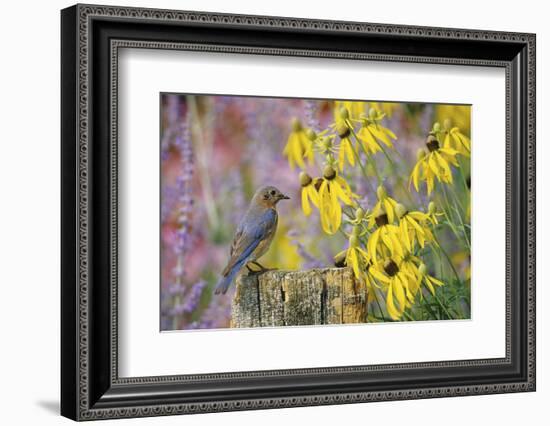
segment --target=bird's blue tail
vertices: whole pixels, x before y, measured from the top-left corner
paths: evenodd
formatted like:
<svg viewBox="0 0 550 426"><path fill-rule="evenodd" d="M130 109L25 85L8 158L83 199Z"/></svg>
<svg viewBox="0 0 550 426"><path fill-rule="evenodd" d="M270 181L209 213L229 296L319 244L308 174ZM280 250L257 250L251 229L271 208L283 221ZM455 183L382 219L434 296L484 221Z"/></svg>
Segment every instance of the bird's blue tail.
<svg viewBox="0 0 550 426"><path fill-rule="evenodd" d="M217 294L225 294L233 281L237 273L242 267L244 263L244 260L234 265L227 275L222 277L216 286L214 293Z"/></svg>

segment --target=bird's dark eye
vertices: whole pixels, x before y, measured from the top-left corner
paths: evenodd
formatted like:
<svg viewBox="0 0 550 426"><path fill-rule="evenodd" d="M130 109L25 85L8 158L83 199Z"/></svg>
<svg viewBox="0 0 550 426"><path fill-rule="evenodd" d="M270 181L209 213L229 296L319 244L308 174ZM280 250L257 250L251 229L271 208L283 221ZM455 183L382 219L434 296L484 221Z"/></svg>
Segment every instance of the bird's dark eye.
<svg viewBox="0 0 550 426"><path fill-rule="evenodd" d="M276 193L276 191L275 190L271 190L271 192L270 192L273 197Z"/></svg>

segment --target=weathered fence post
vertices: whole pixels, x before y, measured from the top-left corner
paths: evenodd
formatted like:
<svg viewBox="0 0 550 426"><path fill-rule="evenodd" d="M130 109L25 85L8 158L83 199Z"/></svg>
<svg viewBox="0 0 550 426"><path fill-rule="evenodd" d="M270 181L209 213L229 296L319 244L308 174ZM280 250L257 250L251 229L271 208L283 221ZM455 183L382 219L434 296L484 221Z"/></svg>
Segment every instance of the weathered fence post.
<svg viewBox="0 0 550 426"><path fill-rule="evenodd" d="M359 323L367 323L367 290L365 284L356 280L351 268L327 268L302 271L283 271L279 270L240 275L236 283L236 291L232 304L232 317L231 326L237 328L332 324Z"/></svg>

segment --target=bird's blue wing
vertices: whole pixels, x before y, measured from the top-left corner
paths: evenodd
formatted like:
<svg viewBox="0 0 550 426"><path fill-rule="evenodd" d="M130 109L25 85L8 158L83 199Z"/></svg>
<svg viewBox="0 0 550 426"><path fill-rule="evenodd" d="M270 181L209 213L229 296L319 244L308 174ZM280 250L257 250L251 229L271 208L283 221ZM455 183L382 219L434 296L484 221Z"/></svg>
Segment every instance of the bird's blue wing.
<svg viewBox="0 0 550 426"><path fill-rule="evenodd" d="M230 254L231 256L226 267L222 273L224 276L228 275L235 266L240 265L239 270L257 247L273 230L273 226L277 219L277 214L275 210L271 209L267 209L266 211L254 218L248 222L241 223L238 229L232 244Z"/></svg>

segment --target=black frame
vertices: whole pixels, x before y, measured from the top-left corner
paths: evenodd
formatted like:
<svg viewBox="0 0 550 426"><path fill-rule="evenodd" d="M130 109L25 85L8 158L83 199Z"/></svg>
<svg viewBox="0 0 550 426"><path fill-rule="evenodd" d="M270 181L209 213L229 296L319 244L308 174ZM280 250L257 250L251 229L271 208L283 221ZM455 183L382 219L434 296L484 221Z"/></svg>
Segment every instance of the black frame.
<svg viewBox="0 0 550 426"><path fill-rule="evenodd" d="M298 406L526 391L535 391L535 35L529 34L236 15L85 5L77 5L61 11L62 118L61 173L62 206L61 361L61 414L79 420ZM372 366L357 366L180 376L118 378L117 361L117 147L116 142L117 98L117 49L127 47L309 56L350 59L493 66L506 68L507 138L506 194L507 198L507 329L506 358Z"/></svg>

